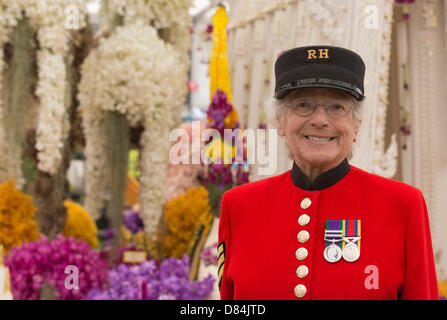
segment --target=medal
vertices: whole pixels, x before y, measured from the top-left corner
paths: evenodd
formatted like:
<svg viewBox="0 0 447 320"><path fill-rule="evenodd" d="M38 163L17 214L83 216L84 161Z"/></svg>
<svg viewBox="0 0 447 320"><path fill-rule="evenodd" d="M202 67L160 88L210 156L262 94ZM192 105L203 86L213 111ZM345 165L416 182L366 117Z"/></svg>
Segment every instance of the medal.
<svg viewBox="0 0 447 320"><path fill-rule="evenodd" d="M360 242L361 236L360 238L361 225L360 220L343 220L342 224L343 230L342 255L344 259L349 262L353 262L357 260L360 256Z"/></svg>
<svg viewBox="0 0 447 320"><path fill-rule="evenodd" d="M349 242L344 248L342 252L343 257L346 261L350 262L354 262L355 261L359 258L360 254L360 251L357 246L353 242Z"/></svg>
<svg viewBox="0 0 447 320"><path fill-rule="evenodd" d="M324 249L324 257L326 260L327 261L332 263L336 262L340 260L342 256L342 251L339 246L334 243L333 243Z"/></svg>
<svg viewBox="0 0 447 320"><path fill-rule="evenodd" d="M341 243L343 239L343 234L342 225L340 220L327 220L326 224L325 239L324 237L326 247L323 253L325 260L331 263L334 263L338 261L342 258L342 254Z"/></svg>

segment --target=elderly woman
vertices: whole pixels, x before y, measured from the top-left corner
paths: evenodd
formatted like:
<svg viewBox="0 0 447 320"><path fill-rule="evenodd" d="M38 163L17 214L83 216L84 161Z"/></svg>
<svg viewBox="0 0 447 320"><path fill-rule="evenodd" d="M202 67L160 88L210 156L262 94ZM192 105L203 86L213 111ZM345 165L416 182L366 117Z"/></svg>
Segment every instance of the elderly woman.
<svg viewBox="0 0 447 320"><path fill-rule="evenodd" d="M218 279L221 299L439 299L427 210L421 190L409 185L366 172L349 164L351 148L359 132L361 102L364 98L363 82L365 66L360 56L344 48L325 46L295 48L283 53L275 63L276 84L274 109L279 135L284 138L294 160L292 169L283 174L237 187L225 193L222 200L219 230L219 246Z"/></svg>

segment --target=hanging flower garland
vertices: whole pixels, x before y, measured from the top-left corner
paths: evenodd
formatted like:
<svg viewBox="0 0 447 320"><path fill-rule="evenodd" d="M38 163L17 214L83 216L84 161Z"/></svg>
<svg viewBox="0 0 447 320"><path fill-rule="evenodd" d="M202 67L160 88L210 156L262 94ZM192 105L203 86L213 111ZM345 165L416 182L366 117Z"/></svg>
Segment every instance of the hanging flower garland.
<svg viewBox="0 0 447 320"><path fill-rule="evenodd" d="M102 197L105 187L105 131L103 127L104 116L108 112L117 112L126 116L130 126L142 125L145 129L141 138L142 151L140 161L141 174L140 179L140 196L141 216L144 222L146 232L150 234L155 231L162 211L165 195L166 168L169 145L168 133L173 124L172 116L181 110L187 91L187 66L181 62L177 53L170 45L160 40L155 29L139 21L134 24L118 27L113 35L106 39L101 39L98 48L91 53L81 68L82 78L79 89L80 108L83 115L83 128L87 138L86 149L86 208L96 219L104 201Z"/></svg>
<svg viewBox="0 0 447 320"><path fill-rule="evenodd" d="M28 18L31 26L36 31L40 49L37 54L38 70L38 81L36 93L40 100L40 109L36 135L36 145L39 170L52 174L57 171L62 157L61 150L68 131L68 122L65 116L65 104L66 80L65 59L67 55L70 31L65 25L67 17L65 11L68 4L57 0L48 0L44 2L37 0L20 0L16 1L0 0L0 53L0 75L4 69L3 48L13 29L21 19ZM85 24L86 10L86 0L71 0L69 4L77 8L79 28L83 28ZM0 123L0 140L2 145L4 134L3 123ZM0 121L3 121L3 113L0 105ZM1 158L0 168L5 162ZM0 151L4 150L5 146L0 146ZM2 82L0 78L0 89Z"/></svg>

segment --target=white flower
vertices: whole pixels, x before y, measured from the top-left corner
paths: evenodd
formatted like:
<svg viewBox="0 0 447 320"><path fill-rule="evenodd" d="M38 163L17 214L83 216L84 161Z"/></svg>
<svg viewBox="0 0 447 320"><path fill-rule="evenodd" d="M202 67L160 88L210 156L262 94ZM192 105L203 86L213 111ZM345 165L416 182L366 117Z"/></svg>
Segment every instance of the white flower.
<svg viewBox="0 0 447 320"><path fill-rule="evenodd" d="M188 67L175 49L160 39L153 27L139 23L118 27L111 37L101 40L99 46L88 57L81 68L82 75L79 92L80 109L83 115L83 127L87 141L86 154L87 159L86 176L86 208L97 217L102 204L101 200L105 185L105 172L101 160L104 156L105 141L104 130L93 119L103 119L104 112L115 111L125 114L131 126L143 125L145 129L141 139L143 149L141 155L140 199L141 213L148 233L154 232L164 204L169 143L168 132L174 124L173 119L181 112L187 92L186 85Z"/></svg>

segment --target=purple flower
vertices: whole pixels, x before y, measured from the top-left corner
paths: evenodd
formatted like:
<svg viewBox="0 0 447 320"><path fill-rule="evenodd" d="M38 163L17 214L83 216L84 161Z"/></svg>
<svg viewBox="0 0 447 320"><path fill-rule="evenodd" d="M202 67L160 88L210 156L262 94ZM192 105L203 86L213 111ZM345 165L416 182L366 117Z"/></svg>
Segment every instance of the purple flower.
<svg viewBox="0 0 447 320"><path fill-rule="evenodd" d="M189 282L189 257L185 254L182 259L172 258L165 259L159 266L155 260L149 260L137 265L132 265L120 264L116 269L110 270L108 274L109 284L109 288L105 290L92 289L87 295L89 299L98 300L108 299L115 300L139 300L142 296L141 289L147 287L147 296L149 300L172 300L203 299L207 297L213 289L215 278L210 275L202 281ZM146 281L147 286L142 286L143 281Z"/></svg>
<svg viewBox="0 0 447 320"><path fill-rule="evenodd" d="M233 111L233 107L228 101L226 94L222 90L217 90L213 97L210 105L206 112L209 120L206 127L218 130L222 137L224 136L225 123L224 122L225 117L231 112ZM229 129L234 129L239 127L239 122L237 122L233 128L226 128Z"/></svg>
<svg viewBox="0 0 447 320"><path fill-rule="evenodd" d="M22 300L35 300L40 299L40 289L45 282L48 282L56 287L56 298L66 300L76 300L85 299L87 292L95 288L104 288L107 272L107 263L105 255L102 252L90 249L89 244L83 241L79 241L72 238L66 238L59 234L51 243L46 237L41 237L38 241L25 243L20 246L12 248L5 260L5 264L10 268L11 276L11 287L14 298ZM68 266L72 266L76 267L79 283L78 289L74 288L71 289L66 287L65 282L68 276L75 273L72 271L66 272Z"/></svg>
<svg viewBox="0 0 447 320"><path fill-rule="evenodd" d="M244 163L244 164L233 163L232 165L220 164L214 164L208 165L206 176L201 172L201 178L204 185L207 186L211 183L218 185L221 190L224 186L231 185L235 186L247 183L249 182L249 176L250 170L248 164Z"/></svg>
<svg viewBox="0 0 447 320"><path fill-rule="evenodd" d="M144 230L144 227L143 222L139 215L139 212L132 209L127 209L124 213L123 220L124 218L124 224L127 229L132 233L136 233Z"/></svg>

